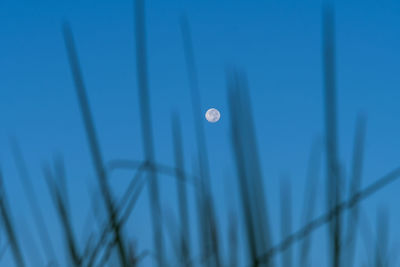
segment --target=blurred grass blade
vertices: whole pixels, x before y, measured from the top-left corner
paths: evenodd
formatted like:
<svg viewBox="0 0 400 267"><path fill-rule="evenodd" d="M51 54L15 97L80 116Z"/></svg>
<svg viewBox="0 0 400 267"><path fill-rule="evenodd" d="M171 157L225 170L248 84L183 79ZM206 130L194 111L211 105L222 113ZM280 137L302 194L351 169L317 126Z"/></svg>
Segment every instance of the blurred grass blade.
<svg viewBox="0 0 400 267"><path fill-rule="evenodd" d="M239 185L243 212L243 216L245 220L246 230L248 241L249 255L254 266L261 265L257 258L270 247L271 239L267 206L264 191L263 181L257 147L254 125L251 110L250 98L246 81L243 75L234 72L228 80L230 114L232 142L238 176L237 175ZM264 259L263 266L270 266L274 264L268 259Z"/></svg>
<svg viewBox="0 0 400 267"><path fill-rule="evenodd" d="M315 219L295 232L290 235L284 240L272 247L258 258L258 262L265 262L270 260L274 256L278 254L283 252L288 247L310 235L314 231L320 227L328 223L339 215L344 211L352 208L360 202L366 199L389 185L400 178L400 168L396 168L387 174L371 184L364 189L359 191L348 200L340 203L326 213L319 216Z"/></svg>
<svg viewBox="0 0 400 267"><path fill-rule="evenodd" d="M199 89L197 72L190 28L187 18L184 15L181 20L181 30L182 34L184 55L185 57L188 76L193 116L194 120L198 160L199 161L198 165L201 179L199 182L199 194L203 195L197 200L204 201L204 204L199 205L200 219L200 225L201 229L200 234L200 245L202 249L202 253L206 259L211 255L212 255L213 260L210 265L221 266L218 244L217 245L216 219L213 200L211 193L210 172L208 162L206 140L202 120L201 109L201 95Z"/></svg>
<svg viewBox="0 0 400 267"><path fill-rule="evenodd" d="M320 148L319 142L314 141L312 145L308 165L305 187L304 196L304 204L302 216L302 224L305 225L310 222L313 218L315 211L316 201L317 185L317 181L321 166L320 153L321 153ZM309 237L305 237L300 247L300 254L299 252L300 260L300 266L310 266L309 258L311 243L311 236Z"/></svg>
<svg viewBox="0 0 400 267"><path fill-rule="evenodd" d="M375 245L375 261L374 266L379 267L388 267L390 266L389 259L389 235L388 231L389 227L388 220L388 215L386 211L386 210L382 208L378 210L376 227L377 235Z"/></svg>
<svg viewBox="0 0 400 267"><path fill-rule="evenodd" d="M292 213L291 200L292 202L291 195L291 189L288 180L285 178L281 178L280 191L281 213L281 219L280 223L281 227L281 235L283 240L289 236L292 231ZM281 267L291 267L293 263L292 262L292 248L289 246L286 251L282 253L282 262Z"/></svg>
<svg viewBox="0 0 400 267"><path fill-rule="evenodd" d="M239 254L239 249L238 251L239 246L238 239L238 230L239 230L237 222L237 216L232 212L231 212L229 217L228 236L228 247L229 251L228 255L229 259L228 258L228 263L230 267L234 267L238 266L239 262L238 258Z"/></svg>
<svg viewBox="0 0 400 267"><path fill-rule="evenodd" d="M325 96L325 127L327 171L327 189L326 193L328 198L327 205L328 211L340 202L340 179L338 162L337 133L336 93L335 68L335 54L334 25L333 8L330 4L326 3L323 10L323 49L324 71L324 84L325 88L324 92ZM333 267L339 267L341 257L340 253L341 239L341 231L340 216L336 216L334 220L329 223L329 246L332 258L331 262Z"/></svg>
<svg viewBox="0 0 400 267"><path fill-rule="evenodd" d="M69 253L70 259L72 262L73 266L82 266L82 261L76 241L74 236L71 222L67 212L66 206L63 200L62 194L58 185L56 184L54 175L52 173L49 167L44 167L43 170L45 179L52 197L61 222Z"/></svg>
<svg viewBox="0 0 400 267"><path fill-rule="evenodd" d="M251 205L250 201L249 190L246 181L246 176L244 162L244 157L242 149L241 140L239 133L239 126L236 119L240 112L236 106L236 102L238 98L236 88L231 88L230 91L229 102L230 106L231 126L232 143L235 156L238 182L239 194L241 198L242 210L242 218L244 219L244 223L246 232L247 245L245 246L248 250L248 252L252 266L258 266L257 256L257 247L255 239L255 234L253 219L251 212ZM234 84L234 83L229 85L233 87L237 85Z"/></svg>
<svg viewBox="0 0 400 267"><path fill-rule="evenodd" d="M24 267L25 264L22 253L21 248L18 243L15 230L8 207L6 195L4 185L2 172L0 168L0 211L3 223L8 240L9 241L14 260L15 264L19 267Z"/></svg>
<svg viewBox="0 0 400 267"><path fill-rule="evenodd" d="M48 233L46 225L41 212L33 186L31 182L31 178L28 171L27 166L25 161L21 150L16 139L17 138L12 138L11 143L14 160L16 164L18 172L25 194L27 197L35 224L38 231L39 236L44 254L47 256L49 262L55 262L56 258L52 243Z"/></svg>
<svg viewBox="0 0 400 267"><path fill-rule="evenodd" d="M176 170L176 182L178 199L179 217L181 220L180 226L181 228L180 245L181 259L183 266L190 266L190 239L190 234L188 210L188 205L186 185L186 178L184 172L184 165L183 156L181 127L178 114L174 113L172 117L173 144L174 146L174 154Z"/></svg>
<svg viewBox="0 0 400 267"><path fill-rule="evenodd" d="M146 161L152 164L155 162L153 136L151 120L151 112L149 95L148 72L146 38L145 15L145 4L144 0L135 0L135 21L136 59L137 78L139 91L139 102L142 133L142 142ZM164 257L162 221L157 175L155 171L151 170L148 175L149 189L149 197L153 228L153 240L158 260L159 266L165 266Z"/></svg>
<svg viewBox="0 0 400 267"><path fill-rule="evenodd" d="M365 120L363 117L359 117L356 124L356 128L354 140L353 157L352 169L350 189L350 197L354 195L360 189L361 183L362 174L363 160L365 133ZM358 218L359 209L356 204L351 210L349 215L347 227L346 244L346 255L345 259L346 261L345 265L350 267L354 265L354 256L355 252L356 238Z"/></svg>
<svg viewBox="0 0 400 267"><path fill-rule="evenodd" d="M126 253L120 227L117 221L112 197L109 185L108 184L106 171L105 171L102 157L93 121L85 87L74 42L71 30L68 24L64 24L63 31L66 48L71 69L75 84L76 91L86 131L90 151L97 176L101 192L104 200L108 215L108 218L112 226L119 255L119 259L122 266L128 266Z"/></svg>
<svg viewBox="0 0 400 267"><path fill-rule="evenodd" d="M148 168L148 164L144 162L138 167L136 172L116 208L117 212L120 216L118 219L119 224L122 226L126 223L137 200L145 183L141 178L144 170ZM92 253L88 257L88 266L92 266L96 260L99 254L101 249L106 245L107 238L109 233L112 227L108 221L105 226L101 229L102 231L99 238L97 242L93 247ZM105 254L109 256L112 250L112 246L108 246L106 250ZM101 261L103 263L109 259L104 256Z"/></svg>

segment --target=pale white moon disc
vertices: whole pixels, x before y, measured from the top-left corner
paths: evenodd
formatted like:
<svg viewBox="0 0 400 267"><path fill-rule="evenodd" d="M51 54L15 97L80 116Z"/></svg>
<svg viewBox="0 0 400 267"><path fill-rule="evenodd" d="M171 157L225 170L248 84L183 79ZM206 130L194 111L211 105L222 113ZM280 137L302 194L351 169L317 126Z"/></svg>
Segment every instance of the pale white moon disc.
<svg viewBox="0 0 400 267"><path fill-rule="evenodd" d="M220 117L220 113L217 109L213 108L209 108L211 109L208 109L205 115L205 117L208 122L215 123L219 121Z"/></svg>

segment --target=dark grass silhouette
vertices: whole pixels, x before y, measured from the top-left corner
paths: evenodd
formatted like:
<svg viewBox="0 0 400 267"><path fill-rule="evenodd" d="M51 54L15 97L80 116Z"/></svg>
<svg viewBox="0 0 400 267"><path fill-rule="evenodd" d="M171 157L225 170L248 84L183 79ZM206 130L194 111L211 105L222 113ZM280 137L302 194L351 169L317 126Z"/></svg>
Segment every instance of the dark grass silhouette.
<svg viewBox="0 0 400 267"><path fill-rule="evenodd" d="M65 254L68 258L67 266L138 266L145 257L152 257L156 266L243 266L276 266L312 266L312 234L317 229L327 225L329 248L329 264L333 266L354 266L358 228L366 241L369 258L365 261L367 266L392 266L396 263L392 258L389 242L388 214L382 210L377 214L376 237L361 218L362 210L359 203L400 178L400 168L395 169L366 187L361 187L364 151L365 129L365 118L360 116L356 124L348 196L341 194L343 175L338 156L336 85L335 80L334 18L333 7L326 5L323 10L323 45L325 137L323 142L315 138L309 156L300 226L294 226L292 205L293 201L291 185L286 179L282 179L280 194L280 219L270 216L264 189L265 179L262 174L254 121L251 112L250 90L244 72L235 70L227 72L227 86L230 117L230 134L240 206L238 210L229 209L227 230L220 227L211 186L205 133L201 121L201 97L197 74L194 49L188 19L182 16L181 28L195 130L196 154L194 172L188 173L184 168L185 164L181 125L177 113L173 113L171 120L174 167L156 162L153 135L147 54L144 0L135 0L135 21L136 59L139 101L144 159L115 159L105 163L92 115L72 31L67 23L63 25L65 45L92 160L99 188L88 190L93 197L91 214L97 222L85 224L85 242L77 235L82 229L74 229L71 218L75 208L69 206L67 190L67 169L60 157L43 166L43 174L59 220L65 242ZM12 149L19 175L29 202L47 266L66 266L56 257L45 220L41 214L30 176L17 141L12 140ZM153 247L141 252L137 250L133 240L127 240L123 233L129 230L125 226L143 190L147 185L148 189L153 238ZM16 266L28 266L20 242L21 236L11 215L12 211L7 201L2 174L0 170L0 212L1 226L6 237ZM176 186L178 220L161 209L158 181L166 175ZM317 187L321 180L320 174L323 151L326 162L326 212L319 216L315 216ZM120 198L114 197L110 186L114 171L122 169L131 171L132 177ZM281 233L277 240L273 241L270 226L275 219L281 222ZM193 229L190 218L195 214L199 229ZM191 198L195 200L196 210L189 210L188 203ZM172 248L175 258L166 253L168 245ZM297 243L299 254L298 261L293 256ZM195 240L199 242L197 252L193 244ZM229 253L223 254L221 247L226 247ZM194 191L194 195L189 195L188 187ZM238 234L243 233L243 244ZM170 242L166 242L166 235L170 236ZM135 220L147 220L135 216ZM98 203L99 198L104 205ZM197 230L198 238L194 235Z"/></svg>
<svg viewBox="0 0 400 267"><path fill-rule="evenodd" d="M341 198L341 181L339 161L338 157L337 134L336 98L335 64L335 50L334 27L334 16L332 7L328 4L325 4L323 11L323 52L325 96L325 126L326 150L327 178L326 186L327 208L329 210L339 203ZM339 213L329 224L329 232L330 236L329 240L331 249L331 261L333 267L337 267L340 265L341 253L340 244L341 246L341 230L342 232L341 217Z"/></svg>
<svg viewBox="0 0 400 267"><path fill-rule="evenodd" d="M2 219L2 223L10 245L14 260L16 265L21 267L25 266L25 261L24 261L21 249L17 239L15 228L10 213L7 199L4 186L3 177L1 169L0 170L0 211Z"/></svg>
<svg viewBox="0 0 400 267"><path fill-rule="evenodd" d="M191 251L190 246L190 229L188 204L187 199L187 193L185 179L184 166L182 146L182 139L181 128L179 118L177 113L174 113L172 119L173 140L174 148L174 154L176 170L176 183L178 195L179 218L181 218L180 226L181 232L179 237L179 241L180 259L183 266L190 266L191 259L190 258Z"/></svg>
<svg viewBox="0 0 400 267"><path fill-rule="evenodd" d="M320 172L321 165L321 161L320 157L321 149L319 141L315 140L312 145L310 154L308 162L304 195L304 205L302 213L302 219L301 221L303 225L311 221L314 216L315 210L315 205L318 176ZM305 237L300 246L299 259L300 266L310 266L310 261L309 257L311 241L311 236L307 236L309 237Z"/></svg>
<svg viewBox="0 0 400 267"><path fill-rule="evenodd" d="M144 0L135 0L135 26L137 69L137 78L139 91L139 100L140 114L142 129L142 140L145 156L145 160L148 162L154 162L155 157L154 152L154 147L151 117L151 111L149 95L147 56L146 40L145 17L145 13ZM152 169L148 174L149 190L149 194L151 206L151 211L153 227L153 238L156 249L156 253L159 263L161 266L165 265L164 260L164 255L161 212L159 196L159 191L157 177L157 173Z"/></svg>
<svg viewBox="0 0 400 267"><path fill-rule="evenodd" d="M56 264L56 258L55 253L53 249L53 245L50 239L49 234L46 227L46 224L41 211L37 202L37 198L32 186L31 182L31 178L28 171L27 167L20 148L16 139L14 137L11 141L14 159L16 164L17 169L19 173L19 177L24 188L24 192L28 198L33 218L40 238L41 244L42 249L45 256L48 260L52 261ZM67 188L64 185L63 188Z"/></svg>
<svg viewBox="0 0 400 267"><path fill-rule="evenodd" d="M199 119L201 116L201 96L199 90L197 74L191 34L187 19L184 15L181 19L181 28L183 40L183 47L187 68L193 116L194 117L196 138L197 143L198 163L200 180L199 182L198 203L200 219L201 246L203 250L202 256L206 262L204 264L210 264L213 266L220 266L221 264L218 240L216 233L216 220L213 202L213 198L211 194L210 183L210 178L206 142L203 125Z"/></svg>
<svg viewBox="0 0 400 267"><path fill-rule="evenodd" d="M74 80L78 99L86 131L92 158L103 199L104 200L110 224L114 234L115 241L118 249L120 262L123 267L128 265L127 261L126 250L124 243L122 239L120 226L117 221L114 204L114 201L112 197L108 183L108 179L99 145L91 113L87 97L86 91L81 72L75 46L71 31L68 24L64 24L63 29L64 36L72 73Z"/></svg>

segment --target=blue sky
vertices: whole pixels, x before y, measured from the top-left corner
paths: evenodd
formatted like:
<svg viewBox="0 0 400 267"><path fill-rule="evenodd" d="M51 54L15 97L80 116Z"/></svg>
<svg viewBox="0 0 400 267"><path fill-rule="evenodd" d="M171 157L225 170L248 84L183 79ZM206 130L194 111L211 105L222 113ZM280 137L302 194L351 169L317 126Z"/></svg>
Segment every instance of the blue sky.
<svg viewBox="0 0 400 267"><path fill-rule="evenodd" d="M225 228L227 208L237 206L230 145L226 85L226 70L235 66L247 72L266 189L274 229L279 229L279 180L285 174L292 183L295 203L302 203L307 159L312 141L323 136L323 112L321 38L321 1L304 2L291 0L271 1L146 1L151 102L157 161L172 165L171 111L176 110L181 116L187 169L192 169L195 155L193 120L179 24L180 15L187 14L191 25L201 91L203 112L214 106L221 111L221 121L210 125L201 117L205 127L213 185L221 227ZM42 179L41 166L55 155L63 154L66 164L71 205L78 236L82 236L83 219L88 212L89 188L96 186L61 32L61 21L68 20L73 30L103 152L107 160L117 158L142 159L142 151L136 76L133 7L132 1L1 1L0 6L0 159L13 216L19 228L29 230L38 244L28 208L10 153L9 137L16 135L23 149L39 200L48 220L48 228L55 233L53 241L62 244L58 219ZM355 120L360 111L367 116L367 131L363 185L367 184L400 165L399 89L400 52L400 1L391 0L358 2L351 0L335 2L339 136L339 154L345 170L349 173ZM370 221L374 223L377 207L384 206L389 210L392 240L400 240L400 231L393 226L400 224L400 218L396 210L399 182L362 204ZM140 249L151 248L148 207L146 192L140 199L129 223L129 236L136 238ZM174 182L166 178L161 181L163 207L173 211L176 203ZM314 236L320 246L314 246L313 261L317 266L325 261L325 229L320 229ZM112 184L116 195L121 194L129 175L121 172ZM323 212L324 190L321 176L318 213ZM300 205L294 204L295 229L299 227ZM9 262L11 254L7 252L2 262ZM33 246L26 240L27 252ZM21 235L22 240L28 239L28 235ZM274 242L280 237L274 234Z"/></svg>

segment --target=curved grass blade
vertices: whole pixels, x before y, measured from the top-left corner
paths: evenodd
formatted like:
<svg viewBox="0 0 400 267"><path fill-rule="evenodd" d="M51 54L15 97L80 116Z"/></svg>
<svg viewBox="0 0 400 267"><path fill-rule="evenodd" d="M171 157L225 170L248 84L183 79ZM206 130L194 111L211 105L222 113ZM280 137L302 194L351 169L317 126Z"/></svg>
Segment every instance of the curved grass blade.
<svg viewBox="0 0 400 267"><path fill-rule="evenodd" d="M371 184L363 190L359 191L355 194L348 200L340 203L328 212L318 217L289 236L284 240L277 245L272 247L258 258L258 261L262 262L270 260L274 256L284 251L288 247L310 235L314 231L320 227L328 223L333 219L339 215L344 211L352 208L360 202L366 199L400 178L400 168L396 168L375 182Z"/></svg>

